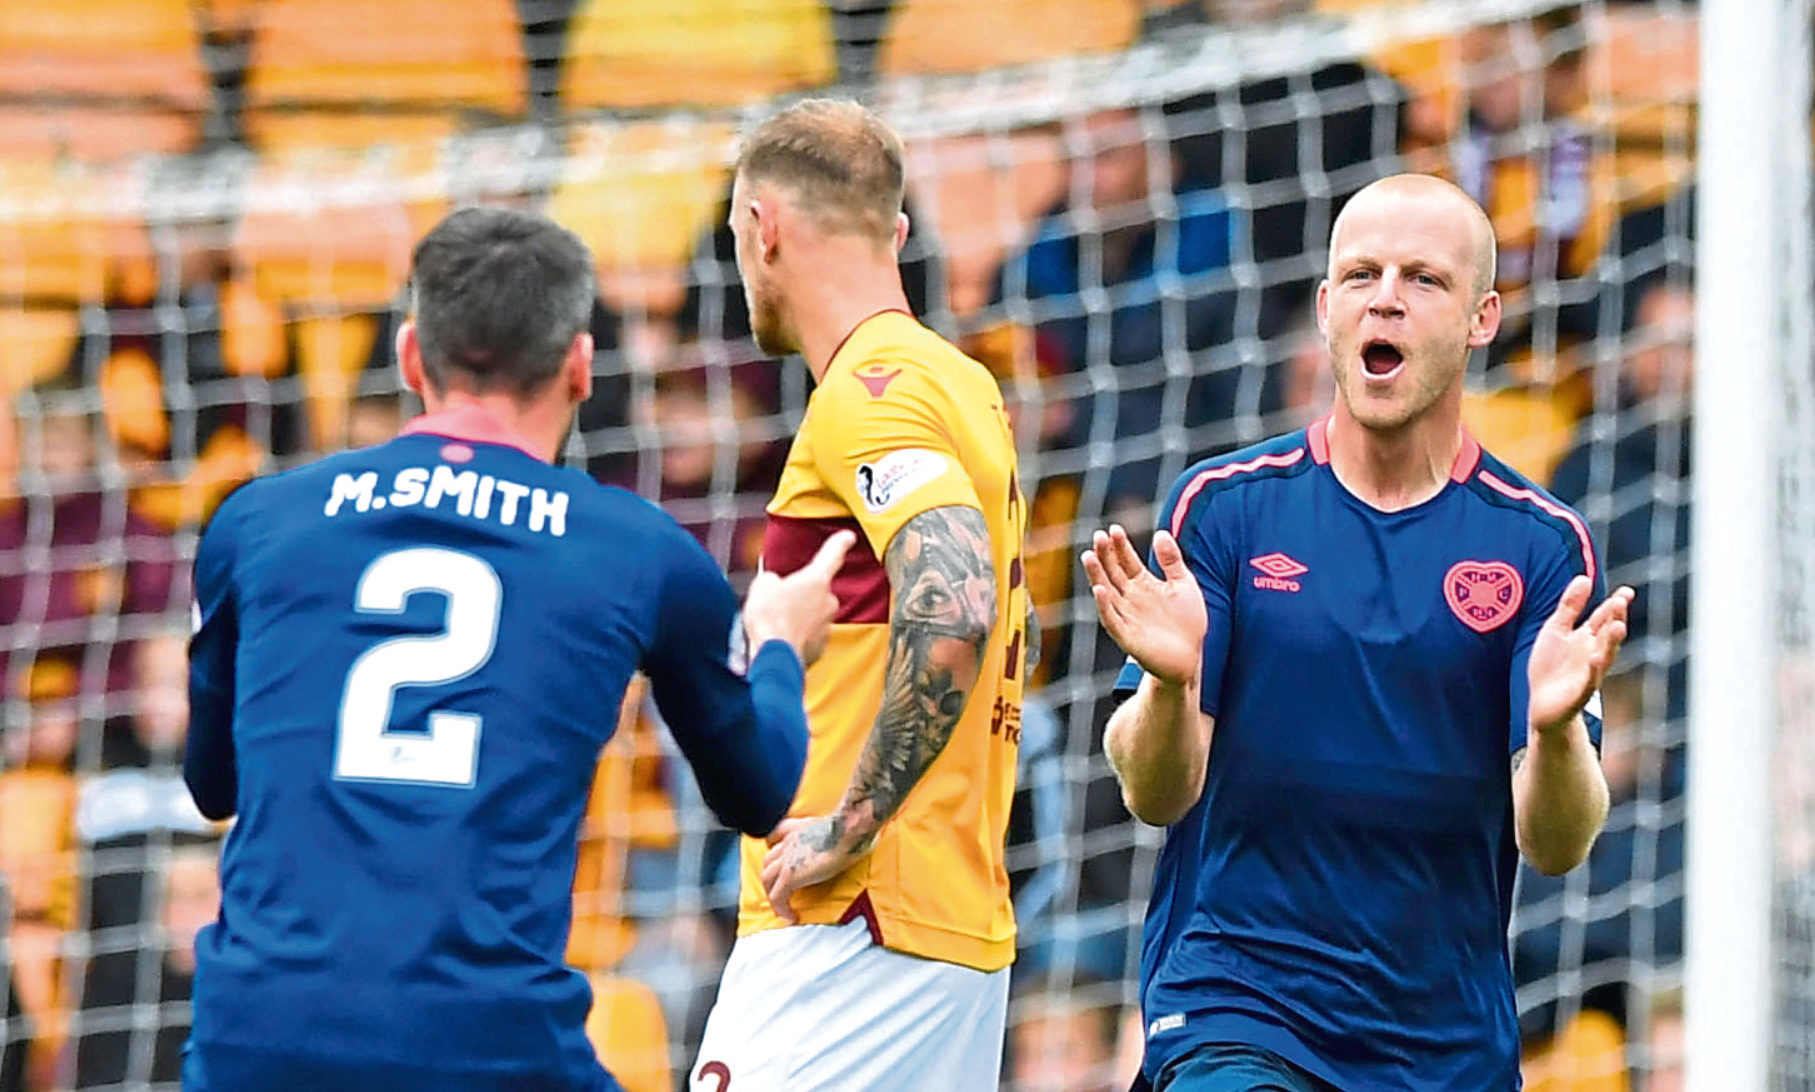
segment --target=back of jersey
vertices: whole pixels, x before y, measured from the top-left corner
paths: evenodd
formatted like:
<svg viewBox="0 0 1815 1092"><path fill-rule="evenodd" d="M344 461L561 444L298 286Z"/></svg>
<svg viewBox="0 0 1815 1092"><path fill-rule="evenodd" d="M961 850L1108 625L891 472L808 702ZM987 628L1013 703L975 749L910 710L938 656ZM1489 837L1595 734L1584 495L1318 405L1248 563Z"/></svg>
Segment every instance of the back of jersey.
<svg viewBox="0 0 1815 1092"><path fill-rule="evenodd" d="M581 975L563 966L578 827L598 753L612 732L625 686L655 637L663 566L690 540L652 506L508 446L419 433L250 484L226 501L204 540L196 568L201 613L232 612L231 662L195 670L228 673L239 818L223 854L223 918L198 938L197 1041L266 1046L308 1056L438 1065L453 1071L598 1073L582 1029L590 994Z"/></svg>

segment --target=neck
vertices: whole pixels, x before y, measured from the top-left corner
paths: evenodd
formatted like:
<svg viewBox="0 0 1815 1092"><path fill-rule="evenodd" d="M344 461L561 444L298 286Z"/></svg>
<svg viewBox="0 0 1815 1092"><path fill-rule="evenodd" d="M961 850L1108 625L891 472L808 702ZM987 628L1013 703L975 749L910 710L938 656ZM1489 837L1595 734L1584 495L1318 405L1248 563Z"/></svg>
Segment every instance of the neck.
<svg viewBox="0 0 1815 1092"><path fill-rule="evenodd" d="M1339 397L1331 414L1326 433L1331 469L1341 484L1363 502L1386 513L1416 506L1436 496L1449 482L1452 469L1463 444L1458 389L1422 415L1396 430L1370 429L1354 419Z"/></svg>
<svg viewBox="0 0 1815 1092"><path fill-rule="evenodd" d="M838 271L836 275L807 278L793 305L793 318L801 352L816 383L822 381L835 353L862 321L881 312L891 310L910 311L893 253L878 255L873 245L864 240L850 240L848 245L830 249L810 263L810 268Z"/></svg>
<svg viewBox="0 0 1815 1092"><path fill-rule="evenodd" d="M502 393L476 394L456 389L440 393L423 392L425 413L478 412L488 416L504 429L520 438L531 453L547 462L554 463L571 424L572 408L563 405L551 392L542 392L521 401L513 395Z"/></svg>

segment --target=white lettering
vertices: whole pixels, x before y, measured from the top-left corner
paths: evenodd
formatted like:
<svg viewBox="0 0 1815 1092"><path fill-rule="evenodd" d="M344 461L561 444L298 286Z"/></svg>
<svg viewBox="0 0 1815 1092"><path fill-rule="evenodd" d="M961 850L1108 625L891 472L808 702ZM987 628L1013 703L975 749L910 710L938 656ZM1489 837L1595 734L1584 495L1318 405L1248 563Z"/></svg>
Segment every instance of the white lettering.
<svg viewBox="0 0 1815 1092"><path fill-rule="evenodd" d="M368 471L356 476L345 473L338 474L333 481L331 495L324 508L324 515L331 517L337 515L345 501L353 501L357 512L366 512L370 506L377 480L377 472Z"/></svg>
<svg viewBox="0 0 1815 1092"><path fill-rule="evenodd" d="M430 473L423 467L410 467L398 472L394 480L394 485L389 503L394 507L411 506L421 503Z"/></svg>
<svg viewBox="0 0 1815 1092"><path fill-rule="evenodd" d="M496 480L488 475L480 478L473 514L477 518L483 519L489 516Z"/></svg>
<svg viewBox="0 0 1815 1092"><path fill-rule="evenodd" d="M529 488L510 481L501 480L497 481L497 491L502 497L499 520L506 526L512 526L517 516L518 502L530 492Z"/></svg>
<svg viewBox="0 0 1815 1092"><path fill-rule="evenodd" d="M549 533L557 537L563 536L565 532L565 520L569 497L565 491L557 491L551 495L541 488L535 488L532 493L528 527L533 532L542 531L546 521Z"/></svg>
<svg viewBox="0 0 1815 1092"><path fill-rule="evenodd" d="M429 483L425 506L436 508L443 497L451 495L456 498L456 511L461 515L471 515L477 481L476 473L469 470L455 473L445 465L437 465L434 469Z"/></svg>

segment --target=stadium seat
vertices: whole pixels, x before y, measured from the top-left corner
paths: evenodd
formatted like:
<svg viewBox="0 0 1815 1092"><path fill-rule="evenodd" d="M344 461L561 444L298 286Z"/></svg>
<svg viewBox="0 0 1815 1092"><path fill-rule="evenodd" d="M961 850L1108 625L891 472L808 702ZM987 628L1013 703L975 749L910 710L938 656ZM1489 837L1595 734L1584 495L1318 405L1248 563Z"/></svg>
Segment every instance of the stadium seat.
<svg viewBox="0 0 1815 1092"><path fill-rule="evenodd" d="M1486 391L1468 390L1464 393L1462 409L1463 423L1481 444L1516 470L1535 481L1546 484L1571 443L1577 418L1563 393L1546 388L1520 386Z"/></svg>
<svg viewBox="0 0 1815 1092"><path fill-rule="evenodd" d="M78 339L80 318L75 308L42 308L20 309L0 306L0 344L5 346L4 371L0 373L0 394L9 396L62 372L68 367Z"/></svg>
<svg viewBox="0 0 1815 1092"><path fill-rule="evenodd" d="M946 255L945 271L950 293L949 306L958 316L968 315L987 303L991 287L1005 256L1025 243L1039 217L1063 197L1070 176L1058 133L1048 128L1002 134L957 136L912 142L908 148L908 184L917 205L926 213Z"/></svg>
<svg viewBox="0 0 1815 1092"><path fill-rule="evenodd" d="M728 184L733 131L728 124L678 120L623 124L600 122L576 126L571 135L571 153L550 199L547 214L579 235L591 248L598 266L602 296L621 314L672 314L684 296L684 268L700 235L722 207Z"/></svg>
<svg viewBox="0 0 1815 1092"><path fill-rule="evenodd" d="M1139 0L951 0L901 0L895 5L880 48L879 71L886 75L973 73L997 67L1032 63L1072 54L1106 52L1122 49L1135 40L1142 16Z"/></svg>
<svg viewBox="0 0 1815 1092"><path fill-rule="evenodd" d="M39 1027L37 1050L55 1053L65 1036L61 964L62 937L72 923L76 862L71 847L76 788L73 778L60 770L24 767L0 771L0 874L6 875L14 908L10 934L13 971L24 1008Z"/></svg>
<svg viewBox="0 0 1815 1092"><path fill-rule="evenodd" d="M1624 1035L1618 1023L1608 1014L1594 1010L1584 1010L1573 1017L1551 1041L1536 1049L1527 1051L1522 1064L1526 1092L1627 1092L1629 1085L1626 1066Z"/></svg>
<svg viewBox="0 0 1815 1092"><path fill-rule="evenodd" d="M830 82L836 73L830 14L819 0L743 0L733 5L714 0L673 0L659 5L637 0L583 0L571 21L560 81L560 100L567 111L665 106L725 106L752 102Z"/></svg>
<svg viewBox="0 0 1815 1092"><path fill-rule="evenodd" d="M349 136L371 143L419 137L424 126L451 128L467 114L515 120L528 110L528 72L520 27L512 0L466 0L455 6L432 0L389 0L374 4L356 0L264 0L254 10L246 80L245 128L249 138L260 147L275 148L302 142L343 143ZM300 114L320 116L291 124L286 119Z"/></svg>
<svg viewBox="0 0 1815 1092"><path fill-rule="evenodd" d="M633 848L671 848L679 837L672 804L664 786L660 742L644 707L647 683L638 675L627 691L616 732L600 756L579 837L579 853L574 882L574 916L567 954L568 963L590 973L610 972L635 942L635 925L625 916L622 902L628 853Z"/></svg>
<svg viewBox="0 0 1815 1092"><path fill-rule="evenodd" d="M1590 26L1589 85L1604 88L1606 116L1598 119L1611 127L1620 142L1661 144L1670 140L1695 140L1694 106L1699 86L1699 31L1696 10L1634 5L1617 5L1595 10L1596 16Z"/></svg>
<svg viewBox="0 0 1815 1092"><path fill-rule="evenodd" d="M61 125L71 135L70 150L78 154L87 146L74 135L96 119L82 117L82 107L110 105L168 138L173 119L188 123L187 136L199 133L199 120L211 107L212 93L190 0L84 0L80 3L43 3L38 0L0 0L0 98L40 101L60 113L72 107ZM13 118L0 125L0 131L14 139L33 123ZM143 134L120 133L127 143Z"/></svg>
<svg viewBox="0 0 1815 1092"><path fill-rule="evenodd" d="M151 243L141 216L139 183L130 174L36 160L0 160L0 300L22 300L57 305L137 297L155 284Z"/></svg>
<svg viewBox="0 0 1815 1092"><path fill-rule="evenodd" d="M196 147L202 132L202 116L190 111L143 109L74 103L70 101L26 103L0 100L0 157L50 160L68 158L91 161L109 161L145 155L179 155Z"/></svg>
<svg viewBox="0 0 1815 1092"><path fill-rule="evenodd" d="M586 1024L586 1032L600 1059L627 1092L671 1092L674 1083L668 1051L668 1028L656 994L644 984L628 979L601 976L593 978L594 1003Z"/></svg>

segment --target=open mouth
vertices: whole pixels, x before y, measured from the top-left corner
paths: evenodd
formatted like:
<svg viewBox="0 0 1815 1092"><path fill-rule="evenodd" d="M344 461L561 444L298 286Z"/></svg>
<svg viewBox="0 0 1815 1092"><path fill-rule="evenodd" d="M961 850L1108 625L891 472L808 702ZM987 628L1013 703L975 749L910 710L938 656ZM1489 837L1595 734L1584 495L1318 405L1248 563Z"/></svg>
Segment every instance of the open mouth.
<svg viewBox="0 0 1815 1092"><path fill-rule="evenodd" d="M1404 356L1401 350L1389 342L1377 339L1365 343L1362 349L1361 356L1365 374L1371 378L1383 379L1394 375L1404 364Z"/></svg>

